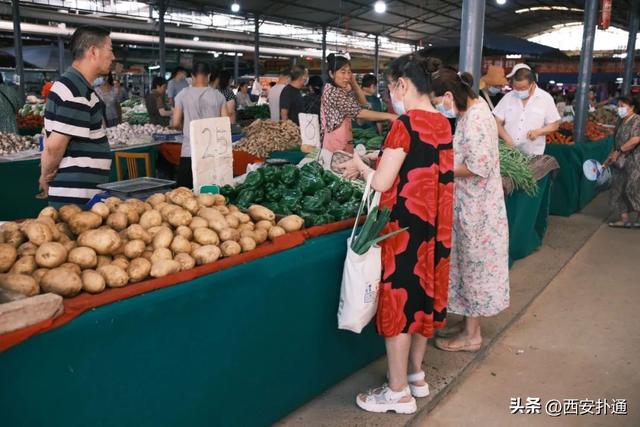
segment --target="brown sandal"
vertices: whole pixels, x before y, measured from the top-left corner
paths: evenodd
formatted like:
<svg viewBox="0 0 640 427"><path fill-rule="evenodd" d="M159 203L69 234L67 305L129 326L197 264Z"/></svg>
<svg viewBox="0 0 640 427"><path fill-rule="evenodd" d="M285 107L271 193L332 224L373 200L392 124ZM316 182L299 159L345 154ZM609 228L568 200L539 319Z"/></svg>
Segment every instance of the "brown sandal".
<svg viewBox="0 0 640 427"><path fill-rule="evenodd" d="M452 345L453 339L448 339L436 338L434 343L435 347L441 350L451 352L457 352L461 351L468 352L477 352L482 347L482 342L475 344L468 341L464 341L463 345Z"/></svg>

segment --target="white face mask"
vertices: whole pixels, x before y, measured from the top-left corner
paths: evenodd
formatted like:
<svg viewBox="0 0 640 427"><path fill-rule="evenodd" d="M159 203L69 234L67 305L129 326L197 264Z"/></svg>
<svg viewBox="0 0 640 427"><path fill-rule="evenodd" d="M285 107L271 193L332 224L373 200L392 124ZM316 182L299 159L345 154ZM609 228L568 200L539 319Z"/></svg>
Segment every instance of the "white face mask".
<svg viewBox="0 0 640 427"><path fill-rule="evenodd" d="M402 100L397 100L391 92L390 95L393 107L394 112L399 115L402 115L406 113L406 111L404 103ZM397 82L396 85L398 84Z"/></svg>
<svg viewBox="0 0 640 427"><path fill-rule="evenodd" d="M617 112L617 113L620 118L624 118L627 116L628 112L628 111L627 107L618 107Z"/></svg>
<svg viewBox="0 0 640 427"><path fill-rule="evenodd" d="M456 118L456 114L454 108L448 109L444 106L444 97L441 103L435 105L436 110L439 112L447 118L451 119Z"/></svg>
<svg viewBox="0 0 640 427"><path fill-rule="evenodd" d="M488 89L489 94L491 95L495 95L501 92L501 89L493 86L490 86Z"/></svg>
<svg viewBox="0 0 640 427"><path fill-rule="evenodd" d="M529 90L514 90L515 93L517 97L523 100L529 98L530 95Z"/></svg>

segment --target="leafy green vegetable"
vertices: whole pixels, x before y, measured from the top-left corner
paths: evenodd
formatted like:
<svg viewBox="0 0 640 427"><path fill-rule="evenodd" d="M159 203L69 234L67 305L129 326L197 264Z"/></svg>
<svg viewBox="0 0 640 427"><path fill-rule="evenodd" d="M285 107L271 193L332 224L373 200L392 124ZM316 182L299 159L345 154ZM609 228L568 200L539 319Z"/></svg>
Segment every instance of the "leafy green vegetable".
<svg viewBox="0 0 640 427"><path fill-rule="evenodd" d="M368 214L364 224L358 234L351 242L351 249L357 254L361 255L367 252L371 246L375 245L383 240L406 230L406 227L386 234L387 235L380 236L380 234L388 222L391 214L390 209L386 207L378 211L378 207L374 207Z"/></svg>
<svg viewBox="0 0 640 427"><path fill-rule="evenodd" d="M502 142L499 145L500 169L501 175L512 179L515 188L523 191L530 196L535 196L538 191L538 186L532 171L529 165L530 158L518 150L510 147Z"/></svg>

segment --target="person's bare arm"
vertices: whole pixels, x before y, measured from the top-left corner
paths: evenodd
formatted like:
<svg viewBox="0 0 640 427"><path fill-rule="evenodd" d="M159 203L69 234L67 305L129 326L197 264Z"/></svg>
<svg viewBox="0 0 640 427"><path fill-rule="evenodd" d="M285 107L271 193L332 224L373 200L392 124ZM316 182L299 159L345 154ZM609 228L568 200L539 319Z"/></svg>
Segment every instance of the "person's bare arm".
<svg viewBox="0 0 640 427"><path fill-rule="evenodd" d="M370 121L384 121L386 120L391 121L396 120L398 116L394 114L383 112L378 112L366 109L362 109L356 117L359 119Z"/></svg>
<svg viewBox="0 0 640 427"><path fill-rule="evenodd" d="M162 107L158 109L159 113L162 117L171 117L173 113L172 110L168 110Z"/></svg>
<svg viewBox="0 0 640 427"><path fill-rule="evenodd" d="M172 127L178 130L182 130L183 113L181 108L177 107L175 107L173 111L172 123Z"/></svg>
<svg viewBox="0 0 640 427"><path fill-rule="evenodd" d="M633 150L639 143L640 145L640 137L632 137L620 147L620 150L624 153L626 153Z"/></svg>
<svg viewBox="0 0 640 427"><path fill-rule="evenodd" d="M367 102L366 97L360 86L358 84L355 75L352 75L351 83L351 87L358 101L359 105L363 106L367 105Z"/></svg>
<svg viewBox="0 0 640 427"><path fill-rule="evenodd" d="M235 106L236 104L234 100L233 100L226 102L226 107L228 116L230 119L231 124L237 123L236 122L236 110Z"/></svg>
<svg viewBox="0 0 640 427"><path fill-rule="evenodd" d="M550 123L545 126L541 128L532 130L527 133L527 137L531 140L533 140L540 136L545 136L554 132L558 129L560 125L560 121L556 121L551 123Z"/></svg>
<svg viewBox="0 0 640 427"><path fill-rule="evenodd" d="M499 136L500 138L504 140L506 144L512 147L516 146L512 138L506 130L504 126L504 120L502 120L496 117L497 118L495 118L498 130Z"/></svg>
<svg viewBox="0 0 640 427"><path fill-rule="evenodd" d="M69 136L53 132L46 139L44 149L41 156L41 174L39 180L39 185L44 194L47 195L48 193L49 182L54 178L67 147L70 140Z"/></svg>
<svg viewBox="0 0 640 427"><path fill-rule="evenodd" d="M288 109L281 108L280 111L280 118L283 122L284 121L288 120Z"/></svg>
<svg viewBox="0 0 640 427"><path fill-rule="evenodd" d="M358 155L354 155L353 159L338 166L343 172L343 176L348 179L354 179L360 176L367 180L370 174L374 174L372 180L372 188L377 191L382 192L389 190L392 186L398 174L407 155L402 148L397 148L393 149L385 149L381 158L378 166L375 170L366 165L362 159Z"/></svg>
<svg viewBox="0 0 640 427"><path fill-rule="evenodd" d="M463 164L464 165L459 165L454 167L454 177L468 177L477 176L477 175L470 171L467 167L467 166Z"/></svg>

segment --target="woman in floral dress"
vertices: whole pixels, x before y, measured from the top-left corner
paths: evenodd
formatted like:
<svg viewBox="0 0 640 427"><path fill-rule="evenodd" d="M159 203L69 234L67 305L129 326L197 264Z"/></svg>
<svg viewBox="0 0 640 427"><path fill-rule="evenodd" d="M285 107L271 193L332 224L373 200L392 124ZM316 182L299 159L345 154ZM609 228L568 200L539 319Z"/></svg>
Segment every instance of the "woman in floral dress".
<svg viewBox="0 0 640 427"><path fill-rule="evenodd" d="M464 321L439 332L435 346L446 351L477 351L482 345L480 319L498 314L509 306L508 225L499 164L498 135L495 121L487 104L472 89L473 78L467 73L461 74L450 68L445 68L433 76L433 87L432 102L446 117L458 119L454 140L455 165L454 170L455 182L454 213L448 312L465 316Z"/></svg>
<svg viewBox="0 0 640 427"><path fill-rule="evenodd" d="M422 367L427 341L437 328L444 327L446 317L453 200L453 158L451 129L448 121L434 109L429 100L431 89L431 73L439 67L440 61L413 54L396 59L389 67L386 72L395 111L401 115L394 123L385 141L375 171L371 169L357 156L343 165L346 178L367 177L373 174L371 187L382 193L380 207L391 209L391 217L382 234L407 227L408 229L382 242L382 273L376 322L378 333L385 337L388 365L388 384L357 396L356 403L362 409L373 412L413 413L416 409L415 397L425 397L430 393Z"/></svg>

